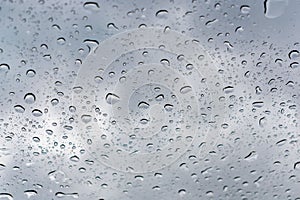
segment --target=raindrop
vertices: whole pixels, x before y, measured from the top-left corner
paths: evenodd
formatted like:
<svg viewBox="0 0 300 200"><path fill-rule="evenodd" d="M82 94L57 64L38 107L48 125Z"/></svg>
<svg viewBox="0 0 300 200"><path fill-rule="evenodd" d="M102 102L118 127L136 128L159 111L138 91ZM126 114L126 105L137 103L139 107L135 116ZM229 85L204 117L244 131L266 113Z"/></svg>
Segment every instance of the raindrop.
<svg viewBox="0 0 300 200"><path fill-rule="evenodd" d="M228 87L224 87L223 90L226 94L231 93L234 91L234 87L232 86L226 86Z"/></svg>
<svg viewBox="0 0 300 200"><path fill-rule="evenodd" d="M82 122L87 123L88 123L92 120L92 116L90 115L82 115L81 118Z"/></svg>
<svg viewBox="0 0 300 200"><path fill-rule="evenodd" d="M240 8L241 13L244 14L248 14L250 11L250 6L246 5L242 5Z"/></svg>
<svg viewBox="0 0 300 200"><path fill-rule="evenodd" d="M184 189L180 189L179 191L178 189L178 193L181 197L182 196L186 194L186 190Z"/></svg>
<svg viewBox="0 0 300 200"><path fill-rule="evenodd" d="M288 56L290 59L294 59L298 57L300 56L298 55L300 55L298 50L293 50L289 52Z"/></svg>
<svg viewBox="0 0 300 200"><path fill-rule="evenodd" d="M108 23L107 26L107 28L111 29L115 29L118 30L119 28L113 23Z"/></svg>
<svg viewBox="0 0 300 200"><path fill-rule="evenodd" d="M173 107L173 105L171 104L165 104L164 107L165 110L169 112L170 111L172 111Z"/></svg>
<svg viewBox="0 0 300 200"><path fill-rule="evenodd" d="M299 65L299 63L298 62L294 62L290 64L290 67L293 68L293 69L298 67Z"/></svg>
<svg viewBox="0 0 300 200"><path fill-rule="evenodd" d="M16 112L20 113L24 113L25 112L25 108L23 106L19 105L15 105L14 108Z"/></svg>
<svg viewBox="0 0 300 200"><path fill-rule="evenodd" d="M168 12L167 10L160 10L156 12L155 16L159 18L167 18Z"/></svg>
<svg viewBox="0 0 300 200"><path fill-rule="evenodd" d="M263 101L257 101L252 103L253 107L259 108L263 107L264 103Z"/></svg>
<svg viewBox="0 0 300 200"><path fill-rule="evenodd" d="M4 72L8 72L10 70L10 66L7 64L4 63L0 64L0 73Z"/></svg>
<svg viewBox="0 0 300 200"><path fill-rule="evenodd" d="M57 39L57 43L60 45L66 44L64 43L66 42L65 38L61 37Z"/></svg>
<svg viewBox="0 0 300 200"><path fill-rule="evenodd" d="M40 138L38 137L34 137L32 138L34 142L40 142Z"/></svg>
<svg viewBox="0 0 300 200"><path fill-rule="evenodd" d="M278 140L280 141L276 142L276 145L281 146L285 144L287 140L285 139L281 139L283 140Z"/></svg>
<svg viewBox="0 0 300 200"><path fill-rule="evenodd" d="M51 104L54 106L58 104L59 102L59 100L55 98L51 100Z"/></svg>
<svg viewBox="0 0 300 200"><path fill-rule="evenodd" d="M164 99L164 95L162 94L160 94L155 97L156 101L162 101Z"/></svg>
<svg viewBox="0 0 300 200"><path fill-rule="evenodd" d="M13 200L13 195L9 193L0 193L0 199L9 200Z"/></svg>
<svg viewBox="0 0 300 200"><path fill-rule="evenodd" d="M79 160L80 160L78 156L74 155L75 156L71 156L70 159L71 161L75 162L79 162Z"/></svg>
<svg viewBox="0 0 300 200"><path fill-rule="evenodd" d="M36 98L34 94L32 93L27 93L24 97L25 102L29 104L31 104L35 102Z"/></svg>
<svg viewBox="0 0 300 200"><path fill-rule="evenodd" d="M27 69L26 75L29 77L33 77L37 74L36 73L33 69L29 69L28 71Z"/></svg>
<svg viewBox="0 0 300 200"><path fill-rule="evenodd" d="M71 197L75 199L78 199L79 197L78 193L68 193L58 192L54 194L56 195L55 196L60 198L65 197Z"/></svg>
<svg viewBox="0 0 300 200"><path fill-rule="evenodd" d="M264 13L267 18L275 18L279 17L285 12L285 8L288 4L288 0L264 0Z"/></svg>
<svg viewBox="0 0 300 200"><path fill-rule="evenodd" d="M185 86L180 89L180 93L185 94L191 91L192 91L192 87L190 86Z"/></svg>
<svg viewBox="0 0 300 200"><path fill-rule="evenodd" d="M27 197L28 198L32 198L30 197L34 196L38 194L37 191L33 190L25 190L24 193Z"/></svg>
<svg viewBox="0 0 300 200"><path fill-rule="evenodd" d="M138 107L142 109L146 109L149 108L150 105L146 102L144 101L142 101L138 103Z"/></svg>
<svg viewBox="0 0 300 200"><path fill-rule="evenodd" d="M244 160L249 161L251 161L257 159L258 156L257 155L255 151L251 151L247 156L245 156Z"/></svg>
<svg viewBox="0 0 300 200"><path fill-rule="evenodd" d="M300 161L296 162L294 165L294 169L296 170L300 170Z"/></svg>
<svg viewBox="0 0 300 200"><path fill-rule="evenodd" d="M100 8L99 4L96 2L85 2L83 6L85 9L92 11L98 11Z"/></svg>
<svg viewBox="0 0 300 200"><path fill-rule="evenodd" d="M116 103L120 100L120 97L115 94L111 93L108 93L105 98L107 103L112 105Z"/></svg>
<svg viewBox="0 0 300 200"><path fill-rule="evenodd" d="M36 109L32 110L32 112L33 116L38 117L42 116L42 114L43 114L41 110L37 109Z"/></svg>

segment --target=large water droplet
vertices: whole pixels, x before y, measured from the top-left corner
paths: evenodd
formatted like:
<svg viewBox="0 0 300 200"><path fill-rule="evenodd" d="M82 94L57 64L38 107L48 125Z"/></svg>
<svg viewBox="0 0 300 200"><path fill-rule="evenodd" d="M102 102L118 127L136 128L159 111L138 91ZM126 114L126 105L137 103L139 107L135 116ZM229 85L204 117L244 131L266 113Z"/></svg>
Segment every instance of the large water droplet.
<svg viewBox="0 0 300 200"><path fill-rule="evenodd" d="M42 116L43 115L42 111L38 109L36 109L32 110L32 112L33 116L38 117Z"/></svg>
<svg viewBox="0 0 300 200"><path fill-rule="evenodd" d="M98 3L96 2L85 2L83 6L85 9L92 11L99 11L100 9L100 7Z"/></svg>
<svg viewBox="0 0 300 200"><path fill-rule="evenodd" d="M108 93L105 98L107 103L112 105L116 103L120 100L120 97L117 95L112 93Z"/></svg>
<svg viewBox="0 0 300 200"><path fill-rule="evenodd" d="M34 94L32 93L27 93L24 97L25 102L29 104L31 104L35 102L36 98Z"/></svg>
<svg viewBox="0 0 300 200"><path fill-rule="evenodd" d="M33 190L25 190L24 193L27 197L28 199L32 197L33 196L37 195L38 194L37 191Z"/></svg>
<svg viewBox="0 0 300 200"><path fill-rule="evenodd" d="M191 91L192 91L192 87L190 86L184 86L180 89L180 93L185 94Z"/></svg>
<svg viewBox="0 0 300 200"><path fill-rule="evenodd" d="M25 112L25 108L23 106L19 105L15 105L14 108L16 112L20 113L24 113Z"/></svg>
<svg viewBox="0 0 300 200"><path fill-rule="evenodd" d="M4 63L0 64L0 73L4 72L8 72L10 70L10 66L7 64Z"/></svg>
<svg viewBox="0 0 300 200"><path fill-rule="evenodd" d="M90 115L82 115L81 118L82 122L87 123L91 121L92 120L92 116Z"/></svg>
<svg viewBox="0 0 300 200"><path fill-rule="evenodd" d="M281 16L285 11L285 9L288 4L288 0L265 0L264 3L264 13L267 18L276 18Z"/></svg>

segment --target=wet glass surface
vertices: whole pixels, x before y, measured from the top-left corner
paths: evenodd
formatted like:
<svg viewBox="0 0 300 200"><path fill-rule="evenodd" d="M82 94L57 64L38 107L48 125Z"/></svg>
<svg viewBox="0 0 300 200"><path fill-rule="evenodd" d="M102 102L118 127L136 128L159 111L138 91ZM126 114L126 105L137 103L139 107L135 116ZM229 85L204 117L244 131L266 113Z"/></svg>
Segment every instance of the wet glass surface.
<svg viewBox="0 0 300 200"><path fill-rule="evenodd" d="M180 199L196 200L201 199L280 199L300 200L299 90L300 33L300 0L225 1L202 0L182 1L102 1L2 0L0 6L0 200L25 199L95 199L99 200Z"/></svg>

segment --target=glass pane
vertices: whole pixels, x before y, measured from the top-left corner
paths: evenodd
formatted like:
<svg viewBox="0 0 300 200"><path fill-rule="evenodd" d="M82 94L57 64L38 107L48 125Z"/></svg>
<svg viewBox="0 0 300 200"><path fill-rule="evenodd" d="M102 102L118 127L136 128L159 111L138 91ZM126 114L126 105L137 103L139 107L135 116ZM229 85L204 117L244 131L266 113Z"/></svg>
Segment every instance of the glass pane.
<svg viewBox="0 0 300 200"><path fill-rule="evenodd" d="M99 200L180 199L196 200L201 199L280 199L300 200L300 157L299 136L300 46L299 42L300 21L300 1L287 0L241 1L237 0L145 1L100 0L96 1L2 0L0 7L0 200L25 199L95 199Z"/></svg>

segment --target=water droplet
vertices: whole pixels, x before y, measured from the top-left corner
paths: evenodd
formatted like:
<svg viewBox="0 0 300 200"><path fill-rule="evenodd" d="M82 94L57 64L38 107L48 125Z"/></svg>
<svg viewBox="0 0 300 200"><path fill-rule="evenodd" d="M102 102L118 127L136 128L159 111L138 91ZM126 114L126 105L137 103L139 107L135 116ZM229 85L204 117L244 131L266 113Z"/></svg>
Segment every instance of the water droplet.
<svg viewBox="0 0 300 200"><path fill-rule="evenodd" d="M26 76L30 77L34 77L36 73L33 69L29 69L28 71L27 69Z"/></svg>
<svg viewBox="0 0 300 200"><path fill-rule="evenodd" d="M54 106L58 104L59 102L59 100L55 98L51 100L51 104Z"/></svg>
<svg viewBox="0 0 300 200"><path fill-rule="evenodd" d="M40 138L38 137L34 137L32 138L34 142L40 142Z"/></svg>
<svg viewBox="0 0 300 200"><path fill-rule="evenodd" d="M19 105L15 105L14 108L16 112L20 113L24 113L25 112L25 108L23 106Z"/></svg>
<svg viewBox="0 0 300 200"><path fill-rule="evenodd" d="M115 29L118 30L119 28L113 23L108 23L107 26L107 28L111 29Z"/></svg>
<svg viewBox="0 0 300 200"><path fill-rule="evenodd" d="M105 98L107 103L112 105L116 103L120 100L120 97L117 95L112 93L108 93Z"/></svg>
<svg viewBox="0 0 300 200"><path fill-rule="evenodd" d="M85 9L92 11L99 11L100 9L100 7L98 3L96 2L85 2L83 6Z"/></svg>
<svg viewBox="0 0 300 200"><path fill-rule="evenodd" d="M162 94L160 94L155 97L156 101L162 101L164 99L164 95Z"/></svg>
<svg viewBox="0 0 300 200"><path fill-rule="evenodd" d="M42 116L43 115L42 111L38 109L36 109L32 110L32 112L33 116L38 117Z"/></svg>
<svg viewBox="0 0 300 200"><path fill-rule="evenodd" d="M150 106L147 102L141 101L143 102L139 102L138 107L142 109L146 109L150 107Z"/></svg>
<svg viewBox="0 0 300 200"><path fill-rule="evenodd" d="M256 159L257 159L258 156L255 151L251 151L247 156L245 156L244 160L248 161L252 161Z"/></svg>
<svg viewBox="0 0 300 200"><path fill-rule="evenodd" d="M4 72L8 72L10 70L10 66L7 64L4 63L0 64L0 73Z"/></svg>
<svg viewBox="0 0 300 200"><path fill-rule="evenodd" d="M288 57L291 59L297 59L295 58L299 57L299 55L300 55L298 50L293 50L289 52Z"/></svg>
<svg viewBox="0 0 300 200"><path fill-rule="evenodd" d="M60 45L64 45L66 41L65 38L61 37L57 39L57 43Z"/></svg>
<svg viewBox="0 0 300 200"><path fill-rule="evenodd" d="M293 69L298 67L299 65L299 63L297 62L292 62L290 65L291 69L292 67Z"/></svg>
<svg viewBox="0 0 300 200"><path fill-rule="evenodd" d="M280 17L285 11L285 8L288 4L288 0L264 0L264 13L266 17L271 19L274 18Z"/></svg>
<svg viewBox="0 0 300 200"><path fill-rule="evenodd" d="M78 199L79 198L79 194L77 193L69 193L58 192L54 194L56 195L55 196L60 198L65 197L71 197L75 199Z"/></svg>
<svg viewBox="0 0 300 200"><path fill-rule="evenodd" d="M263 101L257 101L252 103L253 107L259 108L263 107L264 103Z"/></svg>
<svg viewBox="0 0 300 200"><path fill-rule="evenodd" d="M160 10L156 12L155 16L159 18L167 18L168 12L167 10Z"/></svg>
<svg viewBox="0 0 300 200"><path fill-rule="evenodd" d="M278 140L280 141L276 142L276 145L281 146L285 144L287 140L288 139L281 139L283 140Z"/></svg>
<svg viewBox="0 0 300 200"><path fill-rule="evenodd" d="M242 5L240 8L241 13L244 14L248 14L250 11L250 6L246 5Z"/></svg>
<svg viewBox="0 0 300 200"><path fill-rule="evenodd" d="M232 86L226 86L228 87L224 87L223 90L226 94L231 93L234 91L234 87Z"/></svg>
<svg viewBox="0 0 300 200"><path fill-rule="evenodd" d="M92 116L90 115L82 115L81 118L82 122L87 123L88 123L92 120Z"/></svg>
<svg viewBox="0 0 300 200"><path fill-rule="evenodd" d="M192 91L192 87L190 86L184 86L180 89L180 93L185 94L191 91Z"/></svg>
<svg viewBox="0 0 300 200"><path fill-rule="evenodd" d="M0 199L9 200L13 200L14 199L12 194L8 193L0 193Z"/></svg>
<svg viewBox="0 0 300 200"><path fill-rule="evenodd" d="M300 170L300 161L296 162L294 165L294 169L296 170Z"/></svg>
<svg viewBox="0 0 300 200"><path fill-rule="evenodd" d="M80 160L78 156L74 155L75 156L71 156L70 159L71 161L75 162L79 162L79 160Z"/></svg>
<svg viewBox="0 0 300 200"><path fill-rule="evenodd" d="M25 190L24 193L27 197L28 198L32 198L30 197L34 196L38 194L37 191L33 190Z"/></svg>
<svg viewBox="0 0 300 200"><path fill-rule="evenodd" d="M178 189L178 193L181 197L182 196L186 194L186 190L184 189L180 189L179 191Z"/></svg>
<svg viewBox="0 0 300 200"><path fill-rule="evenodd" d="M32 93L27 93L24 97L25 102L29 104L31 104L35 102L36 98L34 94Z"/></svg>
<svg viewBox="0 0 300 200"><path fill-rule="evenodd" d="M165 104L164 107L165 110L169 112L172 111L172 110L174 106L171 104Z"/></svg>

